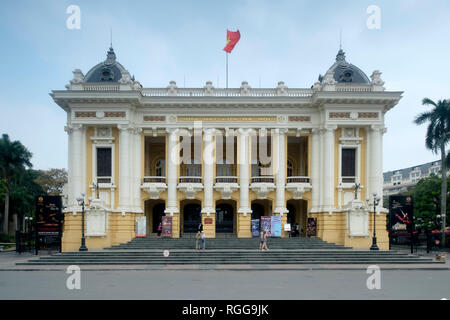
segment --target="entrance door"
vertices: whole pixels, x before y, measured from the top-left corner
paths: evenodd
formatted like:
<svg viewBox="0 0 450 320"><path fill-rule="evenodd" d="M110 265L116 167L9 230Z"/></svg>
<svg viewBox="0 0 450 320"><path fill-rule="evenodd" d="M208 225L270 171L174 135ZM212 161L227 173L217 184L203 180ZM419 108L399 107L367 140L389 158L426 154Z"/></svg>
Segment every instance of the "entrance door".
<svg viewBox="0 0 450 320"><path fill-rule="evenodd" d="M184 220L183 225L184 233L196 233L197 231L198 225L200 224L201 220L201 206L198 204L189 204L185 205L183 210L184 212L183 217L184 215Z"/></svg>
<svg viewBox="0 0 450 320"><path fill-rule="evenodd" d="M165 216L164 209L165 211L165 204L163 203L159 203L154 206L152 212L152 233L157 233L157 229L159 225L162 221L162 217Z"/></svg>
<svg viewBox="0 0 450 320"><path fill-rule="evenodd" d="M252 220L257 219L259 219L260 220L263 215L264 217L264 206L260 204L256 203L252 203L251 206L252 211L251 218Z"/></svg>
<svg viewBox="0 0 450 320"><path fill-rule="evenodd" d="M216 206L216 233L233 233L233 208L231 205L227 204L220 204Z"/></svg>

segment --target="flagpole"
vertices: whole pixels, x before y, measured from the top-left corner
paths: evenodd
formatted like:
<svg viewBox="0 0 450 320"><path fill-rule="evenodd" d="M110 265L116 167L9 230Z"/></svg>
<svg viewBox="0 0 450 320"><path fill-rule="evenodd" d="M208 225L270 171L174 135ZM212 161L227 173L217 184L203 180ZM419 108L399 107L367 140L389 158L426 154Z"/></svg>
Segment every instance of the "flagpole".
<svg viewBox="0 0 450 320"><path fill-rule="evenodd" d="M228 89L228 52L226 52L226 89Z"/></svg>

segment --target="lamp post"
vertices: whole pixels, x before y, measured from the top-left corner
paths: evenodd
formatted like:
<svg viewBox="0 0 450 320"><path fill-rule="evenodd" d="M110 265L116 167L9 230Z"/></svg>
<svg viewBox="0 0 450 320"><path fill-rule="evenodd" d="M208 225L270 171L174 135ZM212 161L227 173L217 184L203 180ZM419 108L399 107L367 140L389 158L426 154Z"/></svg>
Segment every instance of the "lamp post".
<svg viewBox="0 0 450 320"><path fill-rule="evenodd" d="M373 195L374 218L373 225L373 232L372 245L370 248L370 250L374 250L375 251L379 250L378 245L377 247L376 230L376 207L381 199L380 196L379 198L375 192ZM369 199L367 196L366 201L368 205L369 203Z"/></svg>
<svg viewBox="0 0 450 320"><path fill-rule="evenodd" d="M78 205L79 204L82 208L82 232L81 245L79 249L79 251L88 251L88 250L85 244L84 221L85 207L85 203L84 199L85 195L83 192L80 197L77 198Z"/></svg>

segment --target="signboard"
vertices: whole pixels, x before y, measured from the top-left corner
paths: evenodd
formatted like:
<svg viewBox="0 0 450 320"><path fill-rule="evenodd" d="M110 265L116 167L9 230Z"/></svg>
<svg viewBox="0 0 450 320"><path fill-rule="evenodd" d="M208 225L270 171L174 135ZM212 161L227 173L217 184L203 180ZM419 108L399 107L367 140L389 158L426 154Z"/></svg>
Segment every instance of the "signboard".
<svg viewBox="0 0 450 320"><path fill-rule="evenodd" d="M263 231L265 230L267 232L267 236L270 237L271 235L271 217L263 216L261 217L260 230Z"/></svg>
<svg viewBox="0 0 450 320"><path fill-rule="evenodd" d="M413 200L411 196L389 196L390 228L392 234L399 233L410 233L413 228Z"/></svg>
<svg viewBox="0 0 450 320"><path fill-rule="evenodd" d="M260 220L258 219L254 219L256 220L251 220L251 228L252 236L255 237L259 237L260 233Z"/></svg>
<svg viewBox="0 0 450 320"><path fill-rule="evenodd" d="M144 216L140 217L137 217L136 220L136 237L146 237L146 217Z"/></svg>
<svg viewBox="0 0 450 320"><path fill-rule="evenodd" d="M213 218L206 218L205 217L204 222L205 225L209 224L213 224Z"/></svg>
<svg viewBox="0 0 450 320"><path fill-rule="evenodd" d="M36 240L35 244L36 252L40 249L42 243L43 244L48 247L55 244L61 251L61 236L63 215L62 212L62 203L61 196L38 196L36 200Z"/></svg>
<svg viewBox="0 0 450 320"><path fill-rule="evenodd" d="M274 237L281 237L281 216L272 216L271 219L271 236Z"/></svg>
<svg viewBox="0 0 450 320"><path fill-rule="evenodd" d="M62 219L62 213L61 209L62 207L61 196L40 196L37 198L36 211L36 227L38 235L48 235L57 236L60 234L60 230Z"/></svg>
<svg viewBox="0 0 450 320"><path fill-rule="evenodd" d="M163 216L162 219L162 232L161 236L164 237L172 237L172 217L168 216Z"/></svg>
<svg viewBox="0 0 450 320"><path fill-rule="evenodd" d="M307 221L307 236L309 237L313 236L317 236L317 218L308 218Z"/></svg>
<svg viewBox="0 0 450 320"><path fill-rule="evenodd" d="M291 224L284 224L284 231L287 232L291 232Z"/></svg>

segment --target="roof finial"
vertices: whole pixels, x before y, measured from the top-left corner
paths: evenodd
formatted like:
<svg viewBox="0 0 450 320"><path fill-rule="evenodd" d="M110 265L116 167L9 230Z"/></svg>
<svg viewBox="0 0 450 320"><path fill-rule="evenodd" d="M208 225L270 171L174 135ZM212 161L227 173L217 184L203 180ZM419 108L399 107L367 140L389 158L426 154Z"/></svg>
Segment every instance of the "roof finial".
<svg viewBox="0 0 450 320"><path fill-rule="evenodd" d="M342 27L340 30L340 50L342 50Z"/></svg>
<svg viewBox="0 0 450 320"><path fill-rule="evenodd" d="M112 27L110 27L110 48L112 48Z"/></svg>

